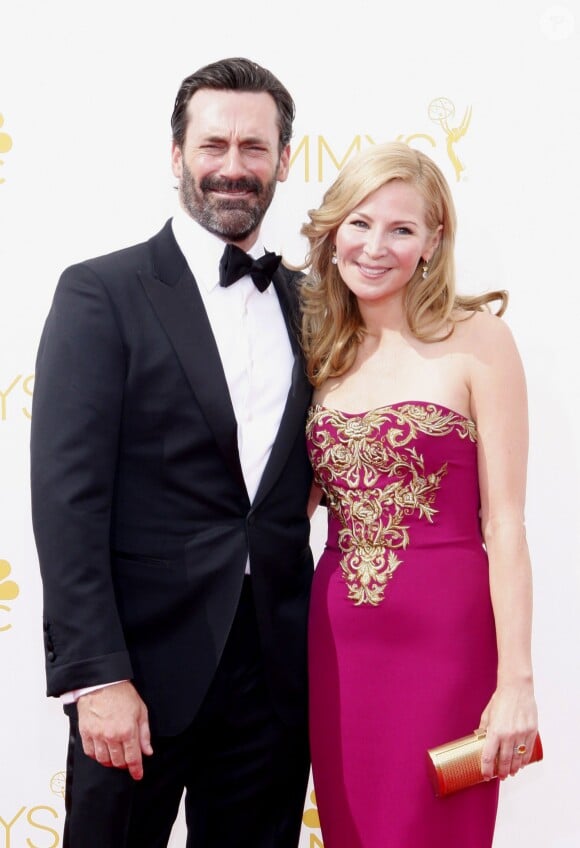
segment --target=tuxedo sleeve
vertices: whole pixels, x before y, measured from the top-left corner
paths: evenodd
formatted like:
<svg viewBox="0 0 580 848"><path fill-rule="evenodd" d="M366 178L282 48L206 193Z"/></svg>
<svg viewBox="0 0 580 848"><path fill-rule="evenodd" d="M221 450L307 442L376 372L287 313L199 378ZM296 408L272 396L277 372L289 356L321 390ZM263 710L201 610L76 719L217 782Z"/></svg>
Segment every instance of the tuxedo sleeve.
<svg viewBox="0 0 580 848"><path fill-rule="evenodd" d="M113 302L102 280L86 265L77 265L66 270L60 280L41 337L37 358L32 411L31 448L31 485L33 526L43 585L47 694L54 696L70 690L133 677L117 609L112 577L109 539L126 366L126 355Z"/></svg>

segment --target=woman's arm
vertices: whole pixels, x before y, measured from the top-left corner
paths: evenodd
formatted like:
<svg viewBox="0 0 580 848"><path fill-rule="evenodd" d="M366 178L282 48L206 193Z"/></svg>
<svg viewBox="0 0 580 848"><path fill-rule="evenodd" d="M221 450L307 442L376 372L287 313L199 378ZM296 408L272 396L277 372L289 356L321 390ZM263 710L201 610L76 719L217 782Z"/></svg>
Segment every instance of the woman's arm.
<svg viewBox="0 0 580 848"><path fill-rule="evenodd" d="M497 687L481 718L481 726L487 729L487 741L483 752L482 765L484 777L491 778L498 757L497 773L501 779L515 773L529 761L537 729L537 711L534 695L531 650L532 608L532 582L530 558L526 539L524 519L528 444L527 392L521 360L510 331L501 319L483 313L474 324L474 349L470 388L473 414L478 427L478 458L482 529L489 560L489 580L496 627L498 655ZM524 755L517 753L517 747L523 744L527 747Z"/></svg>
<svg viewBox="0 0 580 848"><path fill-rule="evenodd" d="M320 503L322 499L322 490L317 484L313 482L312 484L308 502L307 510L308 518L311 519Z"/></svg>

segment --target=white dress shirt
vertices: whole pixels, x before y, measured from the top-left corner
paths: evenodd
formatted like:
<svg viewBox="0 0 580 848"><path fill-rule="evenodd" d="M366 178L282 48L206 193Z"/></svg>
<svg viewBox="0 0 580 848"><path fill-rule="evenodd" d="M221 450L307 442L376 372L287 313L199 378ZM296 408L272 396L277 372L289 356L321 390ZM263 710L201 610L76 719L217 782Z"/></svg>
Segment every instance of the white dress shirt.
<svg viewBox="0 0 580 848"><path fill-rule="evenodd" d="M280 425L290 387L294 358L285 322L274 286L270 285L265 292L259 292L248 274L225 289L219 285L219 265L225 244L194 221L180 206L172 222L175 238L197 283L217 345L238 426L238 445L242 470L249 498L253 501ZM264 254L263 242L259 238L249 252L254 259Z"/></svg>
<svg viewBox="0 0 580 848"><path fill-rule="evenodd" d="M294 360L286 325L275 289L272 284L263 292L259 291L248 274L225 289L219 285L219 265L225 244L198 224L179 206L172 222L173 233L195 279L216 341L237 423L238 444L241 466L249 499L253 501L279 428L289 391ZM63 703L73 703L82 695L105 686L101 684L65 693L60 697ZM265 252L260 237L249 252L256 259ZM248 559L246 573L251 570Z"/></svg>

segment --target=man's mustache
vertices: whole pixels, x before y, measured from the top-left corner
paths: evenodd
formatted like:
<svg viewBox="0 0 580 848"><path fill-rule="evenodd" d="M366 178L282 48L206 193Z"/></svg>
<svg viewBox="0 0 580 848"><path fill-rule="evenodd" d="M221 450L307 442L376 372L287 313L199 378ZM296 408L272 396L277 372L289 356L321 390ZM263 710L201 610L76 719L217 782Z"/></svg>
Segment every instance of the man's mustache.
<svg viewBox="0 0 580 848"><path fill-rule="evenodd" d="M254 193L260 195L262 188L260 181L246 178L242 178L235 180L231 180L221 177L205 176L200 182L200 188L202 192L212 191L227 192L245 191Z"/></svg>

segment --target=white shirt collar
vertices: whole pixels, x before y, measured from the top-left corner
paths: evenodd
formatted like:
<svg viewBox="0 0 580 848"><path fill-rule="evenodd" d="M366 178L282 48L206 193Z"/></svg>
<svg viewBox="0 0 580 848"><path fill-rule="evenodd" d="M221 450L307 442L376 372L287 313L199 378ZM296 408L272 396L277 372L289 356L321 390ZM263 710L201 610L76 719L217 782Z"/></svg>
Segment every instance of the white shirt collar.
<svg viewBox="0 0 580 848"><path fill-rule="evenodd" d="M203 286L206 291L211 291L219 285L219 265L225 246L225 242L201 226L179 204L172 220L172 227L174 236L180 249L184 255L189 267L199 286ZM259 234L256 242L248 252L252 257L257 258L264 254L264 245Z"/></svg>

